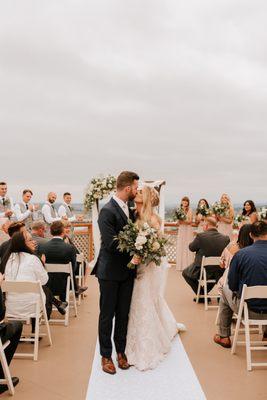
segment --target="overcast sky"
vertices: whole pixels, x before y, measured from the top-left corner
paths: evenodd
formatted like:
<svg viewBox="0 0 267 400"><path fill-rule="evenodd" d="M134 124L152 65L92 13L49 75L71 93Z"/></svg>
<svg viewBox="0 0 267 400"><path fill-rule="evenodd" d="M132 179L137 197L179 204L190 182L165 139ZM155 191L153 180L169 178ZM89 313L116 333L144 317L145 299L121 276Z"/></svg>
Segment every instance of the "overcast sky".
<svg viewBox="0 0 267 400"><path fill-rule="evenodd" d="M136 170L145 179L167 179L167 201L178 201L184 195L188 195L195 201L204 196L213 201L226 191L236 203L251 198L257 202L267 202L266 174L267 170L267 42L266 25L267 1L209 0L77 0L45 1L9 0L1 1L0 30L0 179L8 181L10 194L17 199L22 188L29 187L33 189L36 200L42 200L48 190L55 190L60 196L64 190L71 190L75 201L82 200L84 188L92 177L100 173L115 174L124 169Z"/></svg>

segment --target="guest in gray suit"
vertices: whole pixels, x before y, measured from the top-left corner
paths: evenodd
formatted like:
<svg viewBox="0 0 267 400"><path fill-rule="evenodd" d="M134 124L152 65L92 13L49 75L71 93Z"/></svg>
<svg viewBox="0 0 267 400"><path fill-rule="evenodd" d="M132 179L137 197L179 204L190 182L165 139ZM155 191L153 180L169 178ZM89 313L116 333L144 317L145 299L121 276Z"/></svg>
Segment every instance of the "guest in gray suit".
<svg viewBox="0 0 267 400"><path fill-rule="evenodd" d="M31 232L33 240L37 243L37 246L47 243L49 239L45 237L46 231L46 226L44 222L40 220L38 221L33 222L31 229L32 229Z"/></svg>
<svg viewBox="0 0 267 400"><path fill-rule="evenodd" d="M190 243L189 248L192 252L196 252L195 260L190 266L183 270L182 274L187 283L188 283L197 295L198 282L200 275L200 271L202 259L203 256L209 257L210 256L216 257L221 256L223 249L229 244L230 240L228 236L223 235L218 232L216 227L217 225L215 218L211 217L207 217L203 226L204 232L197 234L194 240ZM224 271L225 270L218 266L209 266L206 268L207 274L207 279L213 279L217 282L223 274ZM215 284L210 282L208 285L208 292L212 289Z"/></svg>

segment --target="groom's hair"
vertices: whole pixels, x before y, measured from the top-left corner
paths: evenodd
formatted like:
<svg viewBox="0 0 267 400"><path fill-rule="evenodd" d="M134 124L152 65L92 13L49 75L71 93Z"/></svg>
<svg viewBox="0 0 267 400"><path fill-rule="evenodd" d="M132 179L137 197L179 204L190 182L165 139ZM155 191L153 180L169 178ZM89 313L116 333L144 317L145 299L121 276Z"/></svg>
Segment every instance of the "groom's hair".
<svg viewBox="0 0 267 400"><path fill-rule="evenodd" d="M117 190L121 190L128 186L130 186L133 184L134 180L139 180L139 176L134 172L126 171L122 171L117 178L116 187L117 185Z"/></svg>

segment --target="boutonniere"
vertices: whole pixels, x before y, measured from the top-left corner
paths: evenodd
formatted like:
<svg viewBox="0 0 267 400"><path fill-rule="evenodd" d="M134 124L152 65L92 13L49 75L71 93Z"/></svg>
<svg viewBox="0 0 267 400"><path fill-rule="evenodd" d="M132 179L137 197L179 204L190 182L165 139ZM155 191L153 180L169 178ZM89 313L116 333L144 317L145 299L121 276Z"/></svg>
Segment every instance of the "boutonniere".
<svg viewBox="0 0 267 400"><path fill-rule="evenodd" d="M8 198L4 198L6 199L3 201L3 206L6 207L10 206L10 200Z"/></svg>

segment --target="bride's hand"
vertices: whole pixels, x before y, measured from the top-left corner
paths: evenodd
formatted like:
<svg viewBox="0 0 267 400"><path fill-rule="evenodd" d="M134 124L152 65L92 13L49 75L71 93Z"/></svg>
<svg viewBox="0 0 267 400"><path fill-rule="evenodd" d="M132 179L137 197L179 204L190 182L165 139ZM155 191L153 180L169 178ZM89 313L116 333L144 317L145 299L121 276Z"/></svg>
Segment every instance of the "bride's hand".
<svg viewBox="0 0 267 400"><path fill-rule="evenodd" d="M141 262L141 258L140 257L135 255L135 257L134 255L131 261L131 263L135 265L139 265Z"/></svg>

